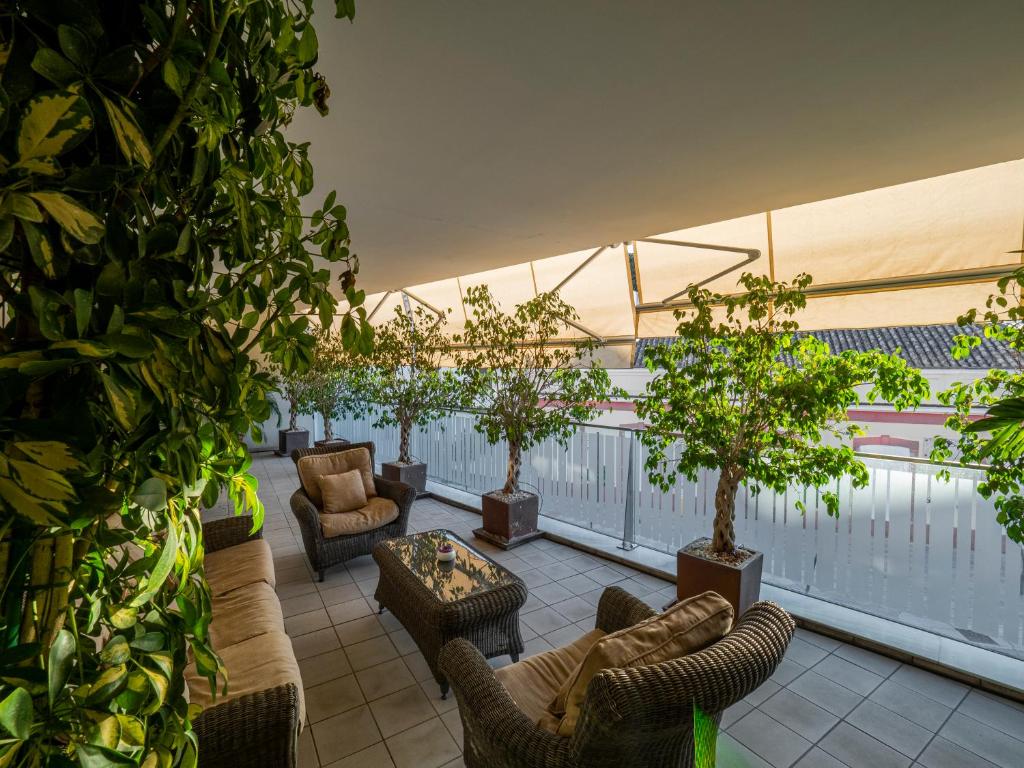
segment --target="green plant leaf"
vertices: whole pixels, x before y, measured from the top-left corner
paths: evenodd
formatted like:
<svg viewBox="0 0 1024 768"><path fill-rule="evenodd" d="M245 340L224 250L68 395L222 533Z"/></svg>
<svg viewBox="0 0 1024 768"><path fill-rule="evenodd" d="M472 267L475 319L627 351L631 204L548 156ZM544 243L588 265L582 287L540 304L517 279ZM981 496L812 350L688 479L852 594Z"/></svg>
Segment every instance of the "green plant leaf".
<svg viewBox="0 0 1024 768"><path fill-rule="evenodd" d="M22 162L34 158L59 156L80 143L93 128L93 116L87 101L74 88L37 94L31 99L26 106L20 127L17 142L18 160Z"/></svg>
<svg viewBox="0 0 1024 768"><path fill-rule="evenodd" d="M76 755L82 768L119 768L123 766L137 766L136 761L126 755L99 745L91 744L80 744L76 749Z"/></svg>
<svg viewBox="0 0 1024 768"><path fill-rule="evenodd" d="M167 490L166 483L161 478L151 477L141 483L132 498L134 503L151 511L161 511L167 508Z"/></svg>
<svg viewBox="0 0 1024 768"><path fill-rule="evenodd" d="M149 168L153 161L152 151L140 126L127 108L123 108L107 97L103 97L103 104L115 133L115 136L122 154L128 162L137 162L145 168Z"/></svg>
<svg viewBox="0 0 1024 768"><path fill-rule="evenodd" d="M102 238L105 229L102 221L93 213L66 194L52 191L30 193L30 197L39 203L58 223L68 234L82 242L91 244L99 242Z"/></svg>
<svg viewBox="0 0 1024 768"><path fill-rule="evenodd" d="M11 444L41 466L60 472L74 471L84 467L81 461L75 458L68 444L57 441L16 441Z"/></svg>
<svg viewBox="0 0 1024 768"><path fill-rule="evenodd" d="M73 292L76 327L77 334L81 336L85 334L88 328L91 317L93 304L93 295L91 291L77 287Z"/></svg>
<svg viewBox="0 0 1024 768"><path fill-rule="evenodd" d="M33 260L46 277L53 279L57 277L57 258L52 244L45 232L27 221L22 221L22 228Z"/></svg>
<svg viewBox="0 0 1024 768"><path fill-rule="evenodd" d="M139 593L129 604L133 607L138 607L148 602L159 589L170 574L176 561L178 541L175 525L168 526L163 548L155 566L149 575Z"/></svg>
<svg viewBox="0 0 1024 768"><path fill-rule="evenodd" d="M66 683L75 659L76 642L73 635L67 629L61 629L56 635L49 651L47 672L48 678L48 698L50 707L53 707Z"/></svg>
<svg viewBox="0 0 1024 768"><path fill-rule="evenodd" d="M33 708L31 695L25 689L18 687L0 703L0 726L17 739L24 740L29 739L33 715Z"/></svg>
<svg viewBox="0 0 1024 768"><path fill-rule="evenodd" d="M117 665L126 664L131 657L131 649L126 639L120 635L115 635L106 644L100 652L100 658L103 663L110 665Z"/></svg>
<svg viewBox="0 0 1024 768"><path fill-rule="evenodd" d="M81 80L81 76L76 68L57 51L47 48L41 48L36 51L31 66L35 72L59 86L67 86Z"/></svg>

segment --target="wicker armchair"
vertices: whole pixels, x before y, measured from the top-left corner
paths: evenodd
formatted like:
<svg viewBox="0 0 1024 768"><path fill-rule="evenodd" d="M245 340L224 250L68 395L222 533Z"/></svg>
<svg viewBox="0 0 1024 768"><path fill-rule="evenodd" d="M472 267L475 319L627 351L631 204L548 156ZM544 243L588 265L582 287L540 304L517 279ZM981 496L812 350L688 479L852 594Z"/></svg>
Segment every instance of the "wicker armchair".
<svg viewBox="0 0 1024 768"><path fill-rule="evenodd" d="M678 659L644 667L603 670L590 681L575 734L563 738L537 726L519 709L478 651L467 640L454 640L443 648L439 664L456 694L464 728L464 758L468 768L629 768L691 768L694 764L694 705L718 724L725 709L758 687L775 671L793 635L794 622L784 610L772 603L758 602L749 609L726 637L704 650ZM610 633L639 622L656 612L618 587L610 587L604 591L598 607L596 627Z"/></svg>
<svg viewBox="0 0 1024 768"><path fill-rule="evenodd" d="M412 504L416 497L415 489L403 483L387 480L375 473L374 484L378 495L393 501L398 505L399 515L394 521L375 529L357 534L325 537L319 520L317 508L301 486L292 494L290 502L292 511L298 522L306 554L320 581L324 580L325 569L362 555L371 554L375 545L381 541L406 535ZM291 456L296 464L304 456L338 452L336 445L293 450ZM370 455L370 464L374 466L374 444L370 442L346 444L341 450L368 448Z"/></svg>
<svg viewBox="0 0 1024 768"><path fill-rule="evenodd" d="M199 767L204 768L293 768L297 765L297 746L300 727L300 692L297 683L287 683L234 698L206 709L192 722L199 744ZM239 516L214 521L203 525L204 546L207 553L228 548L262 536L262 529L250 534L253 522L252 516Z"/></svg>

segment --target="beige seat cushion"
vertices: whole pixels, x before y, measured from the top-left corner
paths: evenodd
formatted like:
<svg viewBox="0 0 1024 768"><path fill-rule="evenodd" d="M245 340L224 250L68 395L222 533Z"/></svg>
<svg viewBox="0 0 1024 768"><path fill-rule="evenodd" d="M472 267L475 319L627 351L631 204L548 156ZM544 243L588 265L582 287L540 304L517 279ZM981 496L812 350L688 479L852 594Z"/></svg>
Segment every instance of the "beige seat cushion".
<svg viewBox="0 0 1024 768"><path fill-rule="evenodd" d="M355 511L338 513L320 513L319 517L325 538L330 538L336 536L357 534L378 528L395 520L399 515L399 507L393 500L376 496L367 500L365 506Z"/></svg>
<svg viewBox="0 0 1024 768"><path fill-rule="evenodd" d="M274 631L283 631L284 627L281 605L273 587L263 581L244 586L219 597L215 597L212 602L212 619L209 629L213 648L222 648Z"/></svg>
<svg viewBox="0 0 1024 768"><path fill-rule="evenodd" d="M291 683L297 687L300 725L305 719L303 689L299 667L294 655L290 639L282 630L262 634L238 643L216 649L226 669L228 689L226 696L222 693L223 679L218 679L218 687L215 698L211 692L208 679L199 675L193 662L186 669L185 676L190 702L199 704L205 708L225 703L245 695ZM239 728L248 727L247 723L238 723Z"/></svg>
<svg viewBox="0 0 1024 768"><path fill-rule="evenodd" d="M560 718L557 730L558 735L571 736L574 732L589 681L600 671L609 668L624 668L651 665L700 651L725 636L732 626L733 610L731 604L718 594L709 591L674 605L664 612L640 623L603 637L591 647L583 660L565 681L548 707L552 715Z"/></svg>
<svg viewBox="0 0 1024 768"><path fill-rule="evenodd" d="M595 629L579 638L571 644L554 650L535 655L523 661L496 670L495 676L506 689L519 709L533 721L542 727L554 732L560 719L552 716L547 710L548 705L564 682L579 664L593 645L606 634L602 630Z"/></svg>
<svg viewBox="0 0 1024 768"><path fill-rule="evenodd" d="M204 561L205 574L214 597L225 595L233 590L253 584L264 582L274 588L276 584L271 550L266 541L261 538L205 554Z"/></svg>
<svg viewBox="0 0 1024 768"><path fill-rule="evenodd" d="M311 455L300 458L297 464L298 472L303 489L318 509L323 509L323 500L320 489L319 476L340 474L357 468L362 476L365 494L368 499L377 495L374 482L369 450L363 447L327 454Z"/></svg>
<svg viewBox="0 0 1024 768"><path fill-rule="evenodd" d="M352 512L366 506L367 499L360 470L354 469L344 473L320 476L318 479L323 500L323 512L331 514Z"/></svg>

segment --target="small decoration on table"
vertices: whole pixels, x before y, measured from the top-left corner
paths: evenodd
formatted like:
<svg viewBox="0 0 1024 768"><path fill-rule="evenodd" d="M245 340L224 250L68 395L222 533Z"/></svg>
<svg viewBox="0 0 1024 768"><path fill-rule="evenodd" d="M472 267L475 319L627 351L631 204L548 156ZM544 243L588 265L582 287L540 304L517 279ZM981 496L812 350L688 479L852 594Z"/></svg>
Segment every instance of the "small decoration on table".
<svg viewBox="0 0 1024 768"><path fill-rule="evenodd" d="M449 541L445 540L437 546L437 560L440 562L450 562L455 560L455 551L453 546Z"/></svg>

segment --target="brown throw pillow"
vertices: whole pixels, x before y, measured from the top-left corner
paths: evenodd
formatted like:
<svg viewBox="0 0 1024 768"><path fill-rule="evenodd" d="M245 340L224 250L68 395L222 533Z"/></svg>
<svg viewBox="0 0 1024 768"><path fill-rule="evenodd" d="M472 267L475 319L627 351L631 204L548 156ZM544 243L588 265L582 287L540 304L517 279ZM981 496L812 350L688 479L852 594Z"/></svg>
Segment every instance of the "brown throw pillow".
<svg viewBox="0 0 1024 768"><path fill-rule="evenodd" d="M329 514L351 512L367 505L367 499L360 469L354 469L347 472L320 476L318 480L323 501L323 512Z"/></svg>
<svg viewBox="0 0 1024 768"><path fill-rule="evenodd" d="M560 718L557 733L562 736L571 736L574 732L589 681L599 672L608 668L624 668L650 665L681 657L704 649L726 635L732 626L733 610L731 604L719 595L709 591L674 605L664 612L640 623L603 637L594 644L579 665L563 684L548 708L553 715Z"/></svg>

